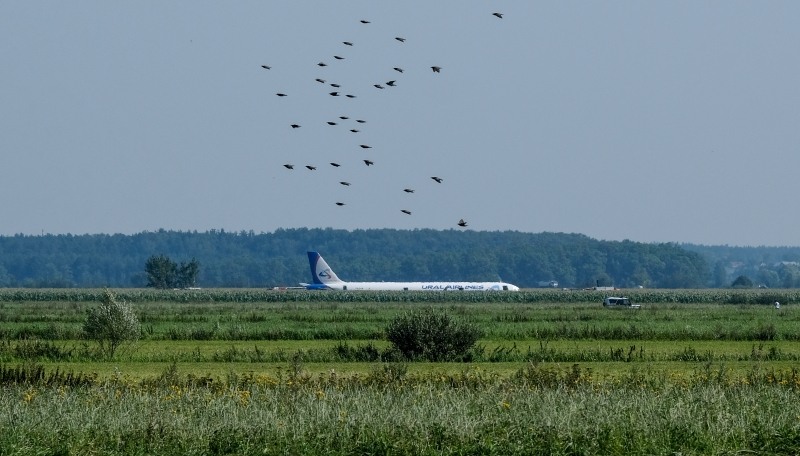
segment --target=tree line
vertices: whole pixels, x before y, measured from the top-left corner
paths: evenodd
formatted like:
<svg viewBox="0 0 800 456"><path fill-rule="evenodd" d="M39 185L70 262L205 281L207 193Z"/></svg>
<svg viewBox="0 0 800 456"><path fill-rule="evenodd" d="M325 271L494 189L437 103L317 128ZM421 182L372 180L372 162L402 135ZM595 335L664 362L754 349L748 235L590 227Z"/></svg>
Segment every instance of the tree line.
<svg viewBox="0 0 800 456"><path fill-rule="evenodd" d="M257 287L290 286L311 280L306 250L320 251L341 279L357 281L414 281L423 280L506 281L528 289L556 281L559 287L581 288L598 285L623 287L674 288L699 288L730 285L734 271L716 270L707 253L672 243L641 243L630 241L599 241L580 234L558 233L487 232L425 229L411 230L379 229L363 230L311 229L278 229L270 233L211 231L202 232L161 230L130 235L116 234L0 236L0 287L146 287L149 283L146 264L152 257L181 262L174 264L176 271L184 267L193 267L194 283L186 284L175 282L174 286L225 287ZM718 284L720 272L730 275Z"/></svg>

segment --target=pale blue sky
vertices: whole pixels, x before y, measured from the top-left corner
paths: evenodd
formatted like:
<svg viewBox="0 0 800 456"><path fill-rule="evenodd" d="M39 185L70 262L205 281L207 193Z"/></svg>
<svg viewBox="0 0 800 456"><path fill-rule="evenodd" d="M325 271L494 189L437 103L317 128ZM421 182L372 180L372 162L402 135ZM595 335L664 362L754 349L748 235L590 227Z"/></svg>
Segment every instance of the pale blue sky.
<svg viewBox="0 0 800 456"><path fill-rule="evenodd" d="M322 1L208 2L0 1L0 235L54 233L134 233L147 230L252 230L258 233L293 227L451 229L463 217L471 229L574 232L600 239L742 245L800 245L797 182L800 169L800 1L702 1ZM314 81L319 77L358 98L330 97L334 88ZM398 87L379 90L371 85L395 79ZM368 120L354 134L355 118ZM369 169L360 161L366 157L376 161Z"/></svg>

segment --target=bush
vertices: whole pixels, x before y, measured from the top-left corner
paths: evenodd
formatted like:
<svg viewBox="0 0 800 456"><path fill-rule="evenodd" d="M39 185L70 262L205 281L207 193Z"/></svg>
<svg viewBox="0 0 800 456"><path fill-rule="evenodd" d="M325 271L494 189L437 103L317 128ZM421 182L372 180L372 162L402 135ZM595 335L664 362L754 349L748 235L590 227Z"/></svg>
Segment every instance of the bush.
<svg viewBox="0 0 800 456"><path fill-rule="evenodd" d="M473 325L455 320L444 312L438 312L429 309L422 311L412 311L394 318L386 328L387 340L409 360L425 360L437 362L448 361L466 360L470 351L481 335L481 331Z"/></svg>
<svg viewBox="0 0 800 456"><path fill-rule="evenodd" d="M103 293L102 301L98 307L90 309L89 313L83 327L84 332L87 338L98 342L101 353L111 359L119 347L126 343L131 343L137 341L141 332L139 322L130 305L123 301L117 301L116 296L107 288Z"/></svg>

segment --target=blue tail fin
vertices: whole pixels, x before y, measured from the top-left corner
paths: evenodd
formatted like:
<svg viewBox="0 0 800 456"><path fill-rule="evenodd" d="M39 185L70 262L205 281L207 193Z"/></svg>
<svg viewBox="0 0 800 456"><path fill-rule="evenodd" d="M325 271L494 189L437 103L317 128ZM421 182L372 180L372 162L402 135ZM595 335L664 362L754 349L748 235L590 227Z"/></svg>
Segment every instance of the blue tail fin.
<svg viewBox="0 0 800 456"><path fill-rule="evenodd" d="M316 285L326 285L330 283L337 283L341 281L332 270L318 252L314 251L307 252L312 276L312 283Z"/></svg>

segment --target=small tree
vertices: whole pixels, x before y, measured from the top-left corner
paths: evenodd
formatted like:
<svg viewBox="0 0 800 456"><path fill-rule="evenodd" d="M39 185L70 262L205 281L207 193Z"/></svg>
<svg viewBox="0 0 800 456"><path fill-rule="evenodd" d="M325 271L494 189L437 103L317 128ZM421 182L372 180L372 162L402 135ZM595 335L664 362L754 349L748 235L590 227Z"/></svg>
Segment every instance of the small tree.
<svg viewBox="0 0 800 456"><path fill-rule="evenodd" d="M85 335L88 339L96 341L99 345L100 352L111 359L119 347L126 343L132 343L139 339L140 333L140 324L130 305L123 301L118 301L114 293L106 288L103 293L103 297L99 306L91 309L84 324L83 329Z"/></svg>
<svg viewBox="0 0 800 456"><path fill-rule="evenodd" d="M178 268L177 279L176 285L180 288L187 288L196 286L196 282L200 264L194 257L190 262L186 263L182 262Z"/></svg>
<svg viewBox="0 0 800 456"><path fill-rule="evenodd" d="M754 284L752 280L748 277L744 275L740 275L732 282L731 287L734 288L753 288Z"/></svg>
<svg viewBox="0 0 800 456"><path fill-rule="evenodd" d="M437 362L464 359L481 335L481 331L472 324L457 321L445 313L428 309L420 312L412 311L394 318L386 328L387 339L409 360L422 359Z"/></svg>
<svg viewBox="0 0 800 456"><path fill-rule="evenodd" d="M177 265L166 256L167 255L153 255L146 261L145 270L148 282L146 286L161 289L167 289L172 287L176 280L177 274Z"/></svg>
<svg viewBox="0 0 800 456"><path fill-rule="evenodd" d="M148 282L146 286L160 289L179 288L185 288L195 286L200 264L194 257L190 262L186 263L182 262L179 266L167 256L163 255L153 255L146 261L145 270Z"/></svg>

